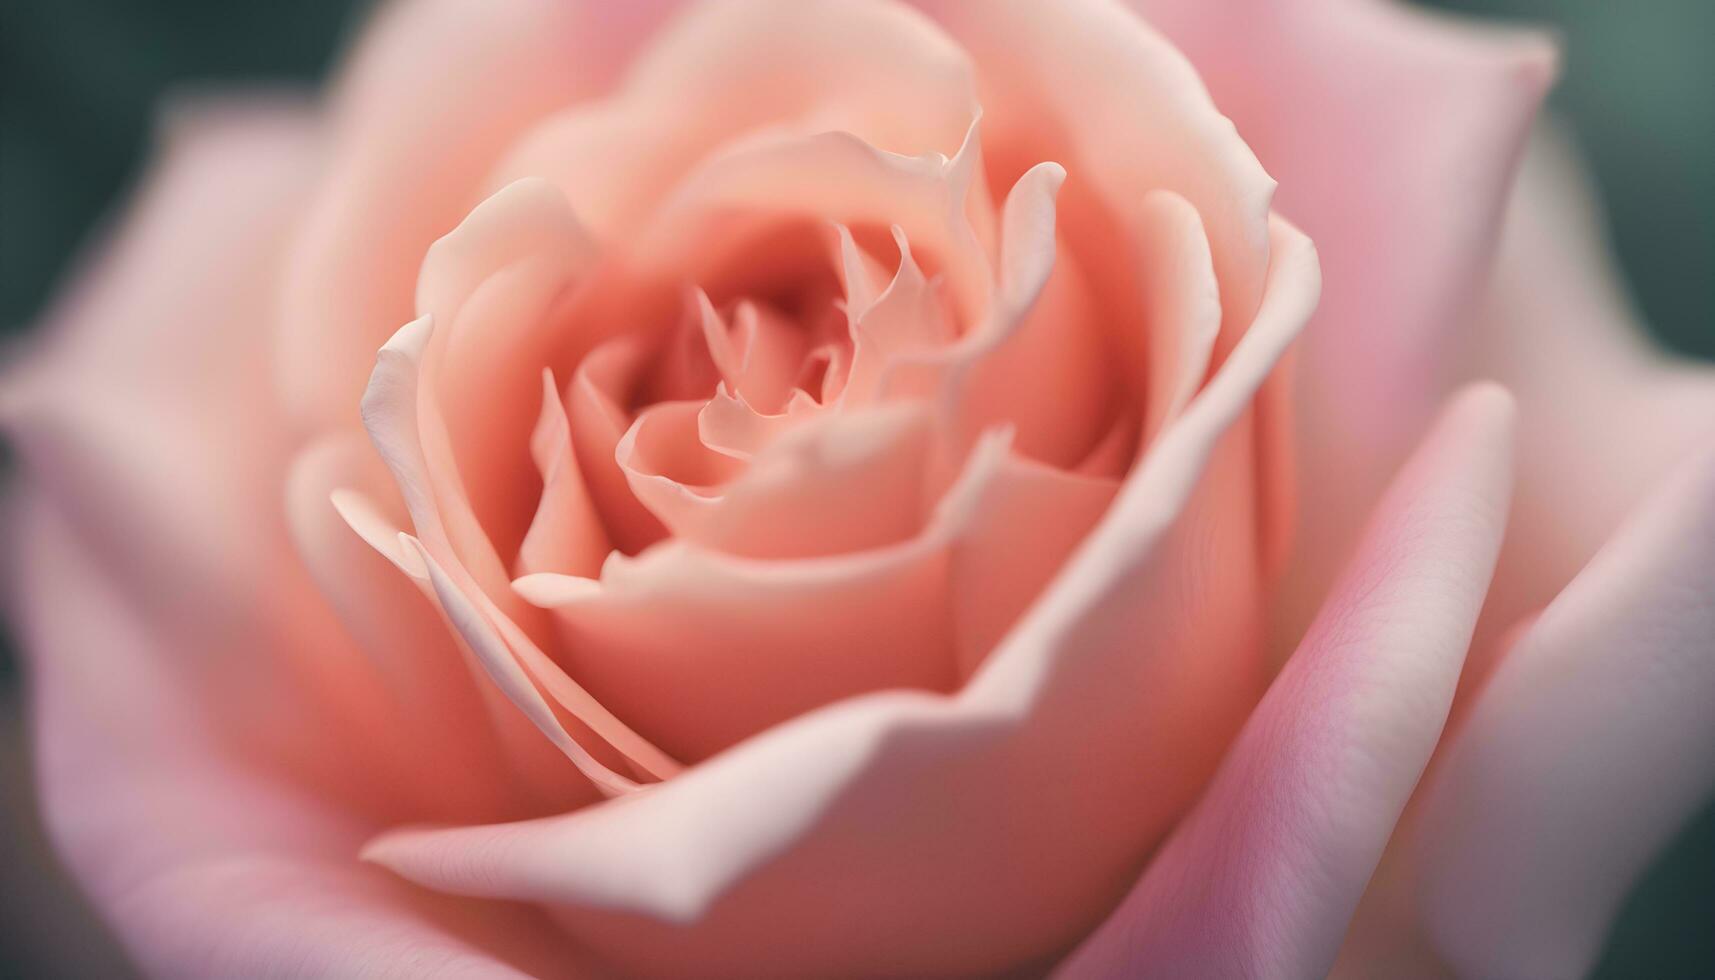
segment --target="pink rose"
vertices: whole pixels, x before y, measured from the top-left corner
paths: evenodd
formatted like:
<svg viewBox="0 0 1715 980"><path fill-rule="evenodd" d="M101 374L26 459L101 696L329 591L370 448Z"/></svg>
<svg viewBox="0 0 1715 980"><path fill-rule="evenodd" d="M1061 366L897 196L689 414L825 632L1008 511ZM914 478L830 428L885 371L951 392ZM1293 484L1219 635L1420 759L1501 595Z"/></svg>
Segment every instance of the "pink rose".
<svg viewBox="0 0 1715 980"><path fill-rule="evenodd" d="M160 163L129 219L6 382L0 407L24 460L12 594L29 654L45 804L58 845L144 968L160 976L638 974L1193 976L1575 975L1586 969L1630 880L1715 784L1715 375L1648 351L1604 279L1573 165L1547 136L1524 153L1554 54L1539 36L1480 31L1363 0L915 3L740 0L707 4L417 1L388 7L351 60L325 113L278 101L193 106L170 119Z"/></svg>

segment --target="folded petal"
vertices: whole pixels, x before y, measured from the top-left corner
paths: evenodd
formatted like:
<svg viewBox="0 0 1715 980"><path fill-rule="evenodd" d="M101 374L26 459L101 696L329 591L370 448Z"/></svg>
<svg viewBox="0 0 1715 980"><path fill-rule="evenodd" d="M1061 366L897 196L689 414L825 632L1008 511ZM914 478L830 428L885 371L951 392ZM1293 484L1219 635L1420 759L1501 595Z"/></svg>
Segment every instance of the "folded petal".
<svg viewBox="0 0 1715 980"><path fill-rule="evenodd" d="M222 651L179 646L149 620L53 503L32 491L10 516L25 575L15 576L22 639L30 657L38 778L52 838L143 970L153 975L195 977L331 974L408 963L414 975L506 977L574 969L563 941L540 919L520 910L488 910L475 903L448 902L364 871L351 857L369 824L329 794L307 787L212 725L219 716L181 684L174 658L216 658ZM366 778L384 781L383 770L369 768ZM299 729L299 742L316 741Z"/></svg>
<svg viewBox="0 0 1715 980"><path fill-rule="evenodd" d="M990 451L971 461L963 478L925 520L921 474L911 495L910 512L923 525L901 539L862 551L774 561L727 554L682 539L658 545L634 558L610 557L599 580L530 575L516 583L521 593L553 611L560 628L561 659L603 704L678 757L698 761L775 724L841 698L895 687L948 691L955 682L948 590L948 554L956 537L1001 531L993 526L972 527L977 501L1003 482L1004 443L991 441ZM911 422L918 456L922 450L921 414L894 416ZM834 532L810 527L820 540ZM887 445L883 463L899 452ZM791 446L783 462L795 465Z"/></svg>
<svg viewBox="0 0 1715 980"><path fill-rule="evenodd" d="M1579 977L1591 969L1618 906L1648 863L1715 792L1715 571L1715 442L1708 442L1615 535L1599 554L1521 635L1486 685L1434 774L1414 848L1422 924L1433 946L1462 976Z"/></svg>
<svg viewBox="0 0 1715 980"><path fill-rule="evenodd" d="M699 159L734 139L768 129L799 132L843 131L884 150L907 155L955 152L976 113L974 85L965 55L930 20L896 0L855 4L817 0L736 0L690 6L650 41L612 99L563 111L537 128L500 165L495 184L521 176L543 176L557 183L604 238L629 234Z"/></svg>
<svg viewBox="0 0 1715 980"><path fill-rule="evenodd" d="M1602 243L1606 240L1592 189L1564 135L1544 128L1532 143L1509 211L1492 283L1473 330L1472 371L1485 372L1515 391L1521 405L1520 499L1525 501L1502 557L1495 596L1485 617L1496 633L1550 602L1680 463L1715 436L1715 366L1670 356L1655 345L1628 300Z"/></svg>
<svg viewBox="0 0 1715 980"><path fill-rule="evenodd" d="M556 386L551 369L543 368L542 411L531 437L531 454L541 478L542 492L517 556L516 569L519 574L549 572L594 575L611 547L572 447L569 422L560 389Z"/></svg>
<svg viewBox="0 0 1715 980"><path fill-rule="evenodd" d="M430 244L447 232L490 190L482 180L500 156L529 126L555 110L606 89L637 43L675 5L657 0L621 4L543 0L503 0L474 7L459 0L390 3L371 26L336 82L332 108L334 147L290 261L277 340L277 376L297 419L308 428L350 425L351 407L363 393L368 359L398 325L410 319L419 261Z"/></svg>
<svg viewBox="0 0 1715 980"><path fill-rule="evenodd" d="M1226 675L1231 650L1209 649L1216 669L1187 682L1181 666L1201 652L1159 621L1220 625L1225 641L1243 640L1254 609L1211 603L1211 579L1231 573L1209 555L1207 513L1187 511L1206 466L1314 305L1317 267L1308 243L1282 225L1278 230L1267 301L1221 371L1140 465L1101 524L959 694L884 693L839 702L784 723L646 792L560 817L493 827L400 830L371 843L366 855L412 880L454 893L550 902L569 931L627 968L649 973L739 974L981 972L1045 957L1083 934L1115 900L1220 751L1218 734L1191 750L1174 733L1207 732L1250 706Z"/></svg>
<svg viewBox="0 0 1715 980"><path fill-rule="evenodd" d="M1286 580L1299 625L1307 621L1355 541L1364 517L1449 392L1465 382L1491 377L1510 387L1512 378L1464 360L1477 330L1470 321L1491 263L1502 213L1525 139L1555 69L1555 48L1541 33L1478 26L1387 0L1207 3L1197 0L1131 0L1133 6L1184 50L1237 130L1281 186L1274 205L1316 241L1327 273L1325 295L1296 358L1297 448L1301 478L1298 539L1311 542ZM1534 414L1528 398L1518 391L1522 420Z"/></svg>
<svg viewBox="0 0 1715 980"><path fill-rule="evenodd" d="M1207 226L1233 340L1251 320L1260 298L1267 269L1269 203L1274 184L1208 94L1192 65L1148 24L1116 3L1080 0L1057 4L1052 17L1024 0L974 4L921 0L919 4L973 54L985 116L985 152L994 157L1004 185L1041 160L1055 160L1077 175L1082 187L1069 187L1062 203L1063 237L1087 249L1083 264L1105 287L1131 281L1135 270L1099 251L1114 241L1113 216L1132 214L1147 192L1164 187L1190 200Z"/></svg>
<svg viewBox="0 0 1715 980"><path fill-rule="evenodd" d="M648 409L617 450L636 494L680 540L725 553L760 559L787 559L834 555L887 546L910 538L921 529L933 504L933 486L929 478L932 448L932 419L921 406L909 403L823 417L788 431L756 455L739 474L718 487L698 487L690 477L677 478L639 448L638 434L671 410L689 427L690 451L730 462L696 440L699 403L669 403Z"/></svg>
<svg viewBox="0 0 1715 980"><path fill-rule="evenodd" d="M296 456L285 487L285 509L300 560L336 612L350 642L350 655L372 663L379 681L363 710L386 722L409 774L412 810L471 813L528 810L529 797L514 784L518 776L503 755L494 727L517 719L495 718L486 712L481 689L428 599L409 577L400 574L348 524L355 507L371 507L391 540L403 511L386 469L361 434L346 432L317 439Z"/></svg>
<svg viewBox="0 0 1715 980"><path fill-rule="evenodd" d="M1502 391L1488 386L1471 391L1455 402L1383 499L1360 550L1304 641L1247 723L1210 787L1117 911L1062 968L1061 976L1320 976L1331 966L1350 917L1442 730L1502 538L1511 481L1511 402Z"/></svg>
<svg viewBox="0 0 1715 980"><path fill-rule="evenodd" d="M206 702L225 735L346 800L381 807L397 800L384 723L364 709L380 680L346 640L332 611L298 561L281 502L292 442L284 415L269 396L269 326L274 271L309 184L319 144L316 123L298 104L238 99L180 106L168 117L163 146L139 196L100 255L56 305L27 355L8 367L0 395L0 417L15 438L24 480L54 501L166 649L162 669ZM330 740L343 737L360 743L350 752L328 752ZM102 650L77 650L70 657L99 664ZM386 778L355 778L365 765L389 772ZM231 651L236 637L246 638L244 656Z"/></svg>

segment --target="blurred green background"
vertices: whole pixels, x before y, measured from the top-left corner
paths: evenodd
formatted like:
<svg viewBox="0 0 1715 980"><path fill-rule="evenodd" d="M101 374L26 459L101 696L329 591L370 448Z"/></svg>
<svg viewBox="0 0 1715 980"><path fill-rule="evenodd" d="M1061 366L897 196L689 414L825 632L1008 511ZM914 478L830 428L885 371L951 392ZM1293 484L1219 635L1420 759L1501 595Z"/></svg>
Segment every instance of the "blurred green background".
<svg viewBox="0 0 1715 980"><path fill-rule="evenodd" d="M155 107L162 94L241 82L306 82L320 78L366 3L356 0L7 0L0 7L0 331L21 331L33 320L74 254L136 179ZM1560 32L1565 48L1564 76L1553 100L1591 161L1608 211L1614 245L1643 314L1666 346L1715 359L1715 0L1437 0L1433 5L1474 15L1550 25ZM16 669L6 648L0 646L0 976L123 977L122 959L51 863L28 799ZM1597 976L1608 978L1715 978L1715 808L1697 820L1640 884L1611 937Z"/></svg>

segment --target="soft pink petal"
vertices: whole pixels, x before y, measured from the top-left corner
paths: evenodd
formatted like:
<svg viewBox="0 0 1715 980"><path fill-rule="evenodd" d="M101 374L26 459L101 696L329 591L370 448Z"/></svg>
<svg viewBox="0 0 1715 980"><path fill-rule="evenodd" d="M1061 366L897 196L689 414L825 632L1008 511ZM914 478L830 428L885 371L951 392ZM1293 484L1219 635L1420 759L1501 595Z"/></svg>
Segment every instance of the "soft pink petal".
<svg viewBox="0 0 1715 980"><path fill-rule="evenodd" d="M1448 749L1431 785L1415 848L1422 921L1428 937L1446 961L1465 976L1574 977L1590 970L1619 905L1642 870L1715 790L1715 582L1715 442L1705 442L1701 452L1650 498L1511 648Z"/></svg>
<svg viewBox="0 0 1715 980"><path fill-rule="evenodd" d="M188 104L167 115L154 167L116 232L54 307L24 355L8 365L0 395L0 415L31 479L56 496L101 554L167 612L183 614L195 608L248 605L247 597L272 585L257 558L286 542L274 513L286 439L279 411L257 391L267 391L268 292L295 208L302 204L318 145L314 120L297 104ZM206 411L207 399L228 407L223 412Z"/></svg>
<svg viewBox="0 0 1715 980"><path fill-rule="evenodd" d="M1327 273L1325 295L1296 358L1300 540L1307 543L1286 583L1299 624L1308 618L1351 547L1369 509L1448 393L1461 383L1488 377L1511 381L1481 366L1469 372L1462 359L1472 336L1464 329L1488 272L1501 213L1525 137L1554 72L1555 49L1539 34L1478 27L1389 0L1206 3L1201 0L1130 0L1188 55L1224 112L1281 186L1274 206L1316 241ZM1533 414L1521 392L1522 418Z"/></svg>
<svg viewBox="0 0 1715 980"><path fill-rule="evenodd" d="M147 619L51 503L32 492L12 515L24 568L15 600L28 653L43 803L55 843L143 969L154 975L180 977L263 976L402 969L413 975L499 977L572 969L563 940L527 911L444 901L367 872L352 858L369 825L325 793L292 785L286 773L245 752L240 741L210 725L219 714L187 696L173 670L175 657L216 656L225 651L167 646L171 634ZM368 769L370 780L386 779L380 770Z"/></svg>
<svg viewBox="0 0 1715 980"><path fill-rule="evenodd" d="M1686 456L1715 436L1715 365L1672 358L1655 346L1616 279L1592 190L1568 144L1551 129L1533 141L1509 214L1491 287L1473 331L1472 370L1491 374L1517 393L1521 408L1520 500L1526 501L1502 558L1489 618L1497 631L1547 604Z"/></svg>
<svg viewBox="0 0 1715 980"><path fill-rule="evenodd" d="M1465 395L1450 409L1384 498L1356 558L1298 650L1249 721L1196 810L1182 823L1120 908L1062 969L1062 976L1318 976L1327 973L1356 904L1441 733L1501 541L1511 480L1511 402L1498 388L1482 388Z"/></svg>
<svg viewBox="0 0 1715 980"><path fill-rule="evenodd" d="M386 806L395 788L380 720L363 709L379 679L347 643L331 610L297 562L280 501L291 445L281 413L268 397L270 292L285 237L303 199L318 143L313 122L296 105L241 101L183 106L172 116L158 163L98 261L56 306L27 356L7 369L0 411L20 453L26 480L49 496L173 653L162 668L207 701L232 737L349 800ZM328 753L326 738L373 734L353 753ZM353 782L363 764L389 770L390 777ZM229 652L241 636L247 653Z"/></svg>
<svg viewBox="0 0 1715 980"><path fill-rule="evenodd" d="M552 902L571 932L628 968L654 973L909 973L991 970L1046 956L1078 938L1118 896L1203 773L1155 736L1180 723L1208 733L1212 719L1244 711L1227 689L1188 689L1174 677L1188 649L1137 622L1190 616L1180 586L1197 591L1213 568L1200 562L1206 527L1178 520L1201 487L1200 473L1315 304L1315 253L1284 226L1277 237L1268 301L1222 370L1144 461L1098 529L957 697L892 693L847 700L799 717L642 794L561 817L496 827L399 831L373 842L367 855L410 878L452 892ZM1241 621L1246 610L1222 608L1207 615Z"/></svg>

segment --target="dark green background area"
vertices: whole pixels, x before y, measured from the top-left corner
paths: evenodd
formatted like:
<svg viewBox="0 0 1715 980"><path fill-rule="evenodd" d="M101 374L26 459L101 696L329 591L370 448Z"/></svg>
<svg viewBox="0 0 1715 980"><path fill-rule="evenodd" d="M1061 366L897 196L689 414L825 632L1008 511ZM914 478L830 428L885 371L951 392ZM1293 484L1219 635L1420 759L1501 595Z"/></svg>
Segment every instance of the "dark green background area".
<svg viewBox="0 0 1715 980"><path fill-rule="evenodd" d="M135 180L158 100L167 93L245 83L300 82L319 78L359 15L359 0L6 0L0 4L0 332L20 331L34 319L75 252ZM1715 0L1440 0L1436 5L1463 12L1552 25L1562 34L1566 62L1554 105L1570 122L1597 175L1619 258L1645 317L1666 346L1715 359ZM0 976L112 976L121 971L116 952L53 869L27 799L18 792L26 773L15 669L0 642ZM1607 978L1715 978L1715 809L1701 816L1641 883L1617 925L1598 975Z"/></svg>

